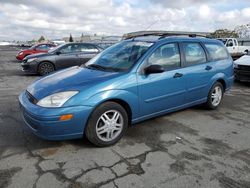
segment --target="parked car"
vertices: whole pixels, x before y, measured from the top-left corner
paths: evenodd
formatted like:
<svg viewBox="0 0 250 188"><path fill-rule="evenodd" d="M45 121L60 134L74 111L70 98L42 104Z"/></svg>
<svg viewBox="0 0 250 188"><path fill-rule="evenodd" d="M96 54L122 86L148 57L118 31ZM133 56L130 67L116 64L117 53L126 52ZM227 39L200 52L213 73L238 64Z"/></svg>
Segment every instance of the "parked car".
<svg viewBox="0 0 250 188"><path fill-rule="evenodd" d="M243 56L235 61L234 60L234 65L235 79L239 81L250 81L250 55L245 55Z"/></svg>
<svg viewBox="0 0 250 188"><path fill-rule="evenodd" d="M40 43L42 44L37 44L27 49L22 50L17 53L16 58L16 59L21 61L27 56L33 54L42 53L46 53L52 48L56 46L56 45L48 43Z"/></svg>
<svg viewBox="0 0 250 188"><path fill-rule="evenodd" d="M37 73L41 75L49 74L50 73L56 70L57 70L77 65L80 65L85 63L92 58L102 50L103 49L98 46L93 44L85 43L66 43L68 44L64 44L57 46L58 47L52 49L45 54L39 54L31 55L25 58L21 64L23 71L33 73Z"/></svg>
<svg viewBox="0 0 250 188"><path fill-rule="evenodd" d="M99 54L82 66L75 66L44 77L31 84L19 97L23 119L32 132L45 139L56 140L79 138L85 134L89 141L98 146L108 146L117 142L125 133L129 125L151 118L192 106L205 103L209 109L216 109L221 103L224 94L233 84L234 76L232 59L224 45L218 40L202 38L174 37L162 37L153 40L137 37L123 41L110 47Z"/></svg>
<svg viewBox="0 0 250 188"><path fill-rule="evenodd" d="M227 48L232 57L235 58L241 57L241 56L249 53L250 51L250 46L240 46L236 38L220 38L217 40L221 40Z"/></svg>

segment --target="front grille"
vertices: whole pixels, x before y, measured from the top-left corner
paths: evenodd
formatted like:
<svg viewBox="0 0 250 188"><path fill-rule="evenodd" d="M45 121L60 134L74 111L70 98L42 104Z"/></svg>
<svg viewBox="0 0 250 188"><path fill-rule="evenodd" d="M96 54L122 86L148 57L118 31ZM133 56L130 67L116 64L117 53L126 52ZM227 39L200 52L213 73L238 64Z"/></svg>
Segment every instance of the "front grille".
<svg viewBox="0 0 250 188"><path fill-rule="evenodd" d="M238 69L248 71L250 71L250 66L242 65L238 65Z"/></svg>
<svg viewBox="0 0 250 188"><path fill-rule="evenodd" d="M25 92L28 99L31 103L36 104L38 102L36 98L31 94L27 91Z"/></svg>

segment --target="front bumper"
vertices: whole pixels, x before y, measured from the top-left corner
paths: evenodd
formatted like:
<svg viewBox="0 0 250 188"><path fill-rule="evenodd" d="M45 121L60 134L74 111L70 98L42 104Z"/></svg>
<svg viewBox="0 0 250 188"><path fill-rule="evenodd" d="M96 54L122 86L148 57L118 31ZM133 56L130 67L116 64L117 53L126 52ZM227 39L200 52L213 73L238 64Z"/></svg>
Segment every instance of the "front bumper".
<svg viewBox="0 0 250 188"><path fill-rule="evenodd" d="M20 61L24 60L23 59L23 57L19 55L16 55L16 59Z"/></svg>
<svg viewBox="0 0 250 188"><path fill-rule="evenodd" d="M235 79L241 81L250 82L250 67L249 65L249 70L237 69L236 68L234 69Z"/></svg>
<svg viewBox="0 0 250 188"><path fill-rule="evenodd" d="M28 63L23 61L21 64L22 68L23 71L26 72L33 73L37 73L37 63Z"/></svg>
<svg viewBox="0 0 250 188"><path fill-rule="evenodd" d="M70 107L52 108L44 108L36 105L29 101L28 96L27 98L26 92L22 92L19 97L21 115L25 123L30 130L37 136L47 140L62 140L80 138L83 136L87 120L91 112L93 107L87 106L74 106ZM60 116L66 114L72 114L74 115L72 119L67 121L59 121Z"/></svg>

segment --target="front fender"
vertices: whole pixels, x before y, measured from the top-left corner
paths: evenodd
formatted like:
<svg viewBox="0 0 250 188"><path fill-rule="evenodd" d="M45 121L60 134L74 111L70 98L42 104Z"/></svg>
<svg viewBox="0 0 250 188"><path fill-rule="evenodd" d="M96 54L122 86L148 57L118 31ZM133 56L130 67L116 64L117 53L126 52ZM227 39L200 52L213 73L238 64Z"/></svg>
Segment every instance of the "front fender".
<svg viewBox="0 0 250 188"><path fill-rule="evenodd" d="M84 105L96 107L102 103L109 100L121 100L127 103L129 106L131 110L132 114L132 119L136 119L139 114L139 109L138 96L134 93L129 91L123 90L107 90L98 93L92 96L86 101L85 100Z"/></svg>

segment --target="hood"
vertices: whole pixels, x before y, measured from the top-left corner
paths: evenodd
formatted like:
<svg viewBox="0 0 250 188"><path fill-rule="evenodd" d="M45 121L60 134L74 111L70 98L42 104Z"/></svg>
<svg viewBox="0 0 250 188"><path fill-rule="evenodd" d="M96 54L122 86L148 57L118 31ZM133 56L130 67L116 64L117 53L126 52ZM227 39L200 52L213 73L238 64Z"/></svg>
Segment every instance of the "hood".
<svg viewBox="0 0 250 188"><path fill-rule="evenodd" d="M52 54L44 53L37 53L35 54L34 54L27 56L27 59L36 58L38 58L50 55Z"/></svg>
<svg viewBox="0 0 250 188"><path fill-rule="evenodd" d="M39 100L51 94L64 91L75 90L81 91L85 89L109 79L112 78L116 77L123 73L115 72L107 72L89 69L75 66L67 69L62 70L46 76L36 81L27 88L27 91L33 95L37 100Z"/></svg>
<svg viewBox="0 0 250 188"><path fill-rule="evenodd" d="M235 61L234 62L235 64L240 65L245 65L250 66L250 55L245 55Z"/></svg>

